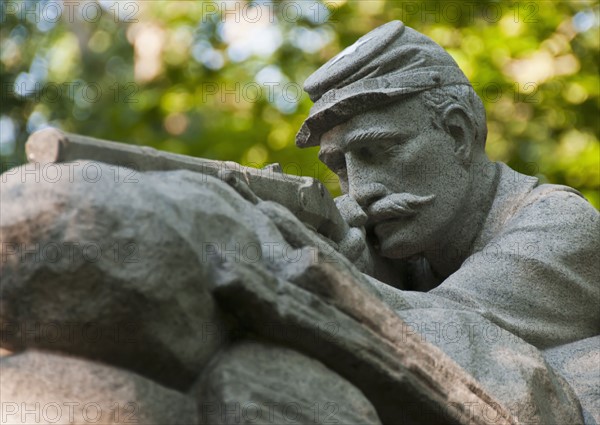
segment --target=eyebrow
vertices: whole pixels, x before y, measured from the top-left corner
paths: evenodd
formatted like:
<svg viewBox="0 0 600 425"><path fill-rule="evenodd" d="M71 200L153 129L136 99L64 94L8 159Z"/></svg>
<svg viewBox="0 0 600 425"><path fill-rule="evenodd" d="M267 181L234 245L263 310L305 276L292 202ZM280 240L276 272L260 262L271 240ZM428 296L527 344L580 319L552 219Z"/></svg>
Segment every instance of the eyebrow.
<svg viewBox="0 0 600 425"><path fill-rule="evenodd" d="M368 130L367 131L359 130L349 134L349 135L345 137L341 144L331 147L321 148L318 154L319 158L324 159L329 156L335 155L347 150L355 148L357 145L361 145L377 141L409 137L405 133L398 131Z"/></svg>
<svg viewBox="0 0 600 425"><path fill-rule="evenodd" d="M402 132L398 131L369 130L368 130L366 131L359 131L351 133L345 138L344 144L346 149L351 148L355 145L361 145L366 142L372 142L380 140L386 140L400 138L405 138L406 134Z"/></svg>

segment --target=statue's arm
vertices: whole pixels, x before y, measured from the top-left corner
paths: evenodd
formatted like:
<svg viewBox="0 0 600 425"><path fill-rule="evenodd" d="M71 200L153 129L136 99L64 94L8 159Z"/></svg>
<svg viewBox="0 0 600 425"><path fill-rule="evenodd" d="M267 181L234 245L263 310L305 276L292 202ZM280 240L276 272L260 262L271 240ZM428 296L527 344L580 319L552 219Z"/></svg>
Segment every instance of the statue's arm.
<svg viewBox="0 0 600 425"><path fill-rule="evenodd" d="M600 330L600 314L597 307L600 301L600 287L598 279L600 275L600 242L598 238L600 223L598 212L582 198L567 192L553 192L524 208L505 225L503 231L492 240L484 249L468 258L460 269L436 288L426 294L409 294L405 299L413 308L427 305L441 307L445 305L453 309L458 305L463 309L474 311L505 329L539 348L549 347L596 335Z"/></svg>

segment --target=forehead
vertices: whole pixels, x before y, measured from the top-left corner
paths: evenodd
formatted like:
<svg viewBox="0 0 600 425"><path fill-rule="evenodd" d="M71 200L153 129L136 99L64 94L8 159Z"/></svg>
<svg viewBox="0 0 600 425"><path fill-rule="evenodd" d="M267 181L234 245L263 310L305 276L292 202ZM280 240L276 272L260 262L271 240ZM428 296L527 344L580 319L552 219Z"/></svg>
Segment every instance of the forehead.
<svg viewBox="0 0 600 425"><path fill-rule="evenodd" d="M322 134L320 141L321 151L328 151L332 150L343 149L345 142L360 133L394 133L409 136L415 135L430 125L430 115L425 111L423 103L418 96L412 96L396 103L360 114Z"/></svg>

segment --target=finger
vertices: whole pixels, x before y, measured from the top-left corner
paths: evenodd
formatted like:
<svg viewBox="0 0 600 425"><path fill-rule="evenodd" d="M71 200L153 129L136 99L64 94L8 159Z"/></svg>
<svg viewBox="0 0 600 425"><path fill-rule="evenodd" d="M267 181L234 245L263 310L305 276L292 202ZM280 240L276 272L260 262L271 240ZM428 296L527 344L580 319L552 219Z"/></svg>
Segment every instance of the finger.
<svg viewBox="0 0 600 425"><path fill-rule="evenodd" d="M350 228L350 229L346 236L340 243L339 247L339 251L347 257L351 261L357 260L359 258L366 247L364 236L360 228Z"/></svg>
<svg viewBox="0 0 600 425"><path fill-rule="evenodd" d="M218 178L225 182L234 189L244 198L248 201L256 205L260 200L256 195L250 188L249 185L242 181L233 171L225 169L218 172Z"/></svg>
<svg viewBox="0 0 600 425"><path fill-rule="evenodd" d="M347 195L343 195L335 199L336 205L340 211L341 214L349 225L353 227L362 227L366 223L368 218L366 214L357 202L351 197Z"/></svg>

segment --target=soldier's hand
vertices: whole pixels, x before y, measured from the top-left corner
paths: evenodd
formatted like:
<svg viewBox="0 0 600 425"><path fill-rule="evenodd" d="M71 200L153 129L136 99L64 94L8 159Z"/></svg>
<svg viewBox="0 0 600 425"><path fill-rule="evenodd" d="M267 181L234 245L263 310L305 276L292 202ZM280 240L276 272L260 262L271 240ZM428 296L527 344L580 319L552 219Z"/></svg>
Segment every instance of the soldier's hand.
<svg viewBox="0 0 600 425"><path fill-rule="evenodd" d="M358 269L367 274L372 274L373 270L373 263L372 254L367 241L364 226L367 220L367 215L356 201L351 197L347 195L343 195L334 199L335 203L341 214L350 227L349 231L339 244L339 251L357 266Z"/></svg>
<svg viewBox="0 0 600 425"><path fill-rule="evenodd" d="M343 218L348 223L350 227L355 227L359 228L364 226L367 220L367 215L360 206L353 198L348 195L342 195L334 199L335 203Z"/></svg>

